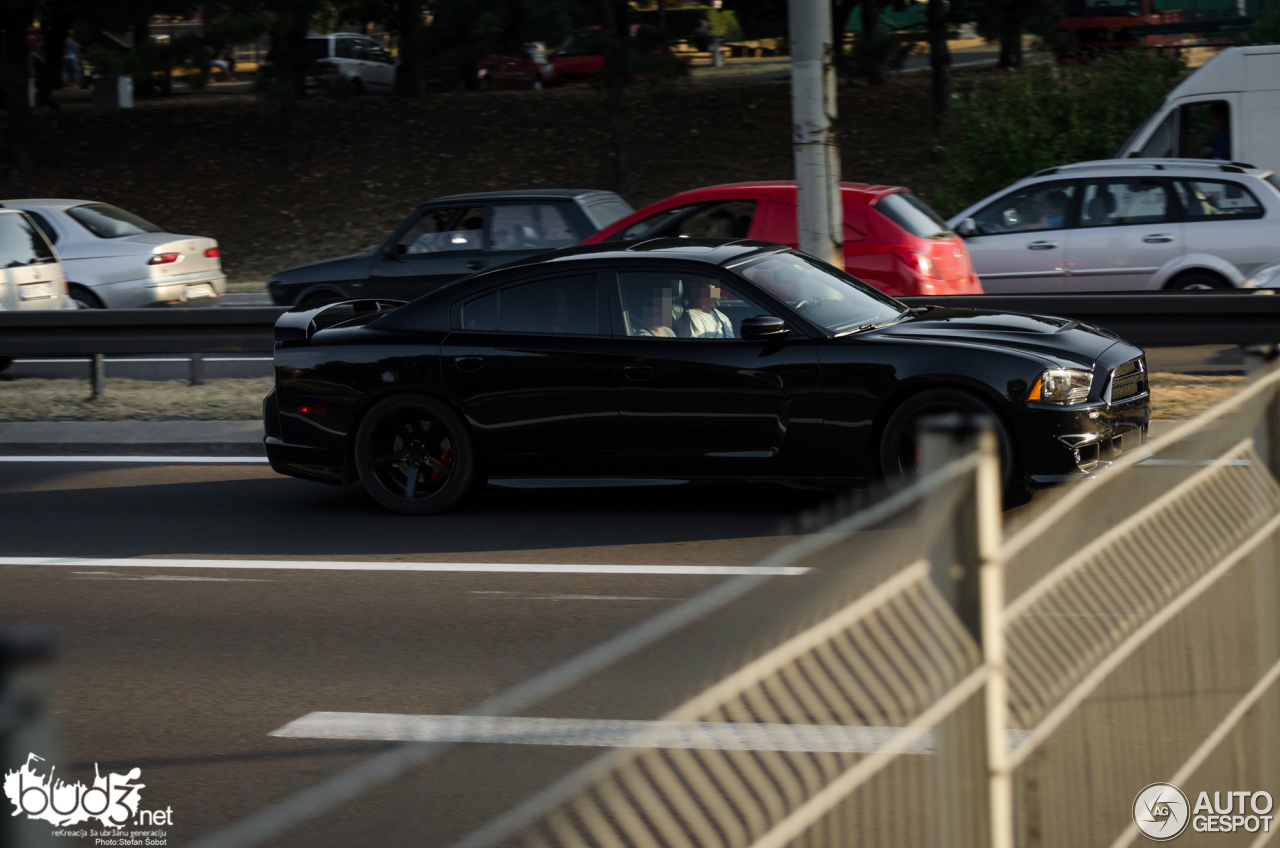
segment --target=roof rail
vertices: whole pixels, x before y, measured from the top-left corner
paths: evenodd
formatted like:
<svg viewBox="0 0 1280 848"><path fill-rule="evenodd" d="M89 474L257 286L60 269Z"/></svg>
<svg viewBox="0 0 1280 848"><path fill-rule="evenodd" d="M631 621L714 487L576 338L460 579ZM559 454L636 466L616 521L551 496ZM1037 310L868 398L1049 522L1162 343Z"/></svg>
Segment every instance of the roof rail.
<svg viewBox="0 0 1280 848"><path fill-rule="evenodd" d="M1039 177L1044 176L1051 175L1055 173L1059 170L1057 167L1050 167L1036 172L1031 175L1033 177Z"/></svg>

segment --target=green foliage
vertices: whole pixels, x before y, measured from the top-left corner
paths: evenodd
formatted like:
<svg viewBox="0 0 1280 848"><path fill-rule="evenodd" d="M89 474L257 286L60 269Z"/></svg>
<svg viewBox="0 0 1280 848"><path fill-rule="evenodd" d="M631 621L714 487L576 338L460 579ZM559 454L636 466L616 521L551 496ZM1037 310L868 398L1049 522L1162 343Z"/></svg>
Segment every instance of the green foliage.
<svg viewBox="0 0 1280 848"><path fill-rule="evenodd" d="M1260 14L1253 25L1248 31L1249 42L1255 44L1271 44L1280 43L1280 13L1272 13L1270 14Z"/></svg>
<svg viewBox="0 0 1280 848"><path fill-rule="evenodd" d="M85 63L92 67L94 74L101 76L119 76L129 73L133 67L130 54L120 50L107 48L99 44L95 44L88 47L84 52Z"/></svg>
<svg viewBox="0 0 1280 848"><path fill-rule="evenodd" d="M709 23L711 31L723 42L740 41L745 39L744 31L734 11L706 6L682 6L667 9L665 14L668 39L675 40L689 38L701 19L706 19ZM631 13L632 22L653 26L658 26L659 16L656 8L646 8Z"/></svg>
<svg viewBox="0 0 1280 848"><path fill-rule="evenodd" d="M870 37L860 35L854 39L852 55L840 55L840 64L858 76L877 83L884 81L887 71L900 69L916 43L909 35L889 33L877 29Z"/></svg>
<svg viewBox="0 0 1280 848"><path fill-rule="evenodd" d="M1185 69L1179 59L1134 52L1113 57L1098 65L1037 65L1005 75L998 90L977 89L967 98L955 95L946 135L935 147L942 163L941 184L935 195L939 209L947 216L1039 169L1081 161L1109 158L1177 83Z"/></svg>

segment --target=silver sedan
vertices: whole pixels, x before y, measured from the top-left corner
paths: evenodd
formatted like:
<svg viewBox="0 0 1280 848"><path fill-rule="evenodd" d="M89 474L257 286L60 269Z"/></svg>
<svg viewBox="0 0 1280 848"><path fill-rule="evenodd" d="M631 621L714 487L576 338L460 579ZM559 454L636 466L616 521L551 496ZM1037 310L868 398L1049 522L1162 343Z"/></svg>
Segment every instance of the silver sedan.
<svg viewBox="0 0 1280 848"><path fill-rule="evenodd" d="M85 200L53 199L0 200L0 206L26 212L57 250L67 281L69 295L80 308L136 308L172 306L187 307L217 305L227 286L216 239L170 233L132 213L106 203Z"/></svg>

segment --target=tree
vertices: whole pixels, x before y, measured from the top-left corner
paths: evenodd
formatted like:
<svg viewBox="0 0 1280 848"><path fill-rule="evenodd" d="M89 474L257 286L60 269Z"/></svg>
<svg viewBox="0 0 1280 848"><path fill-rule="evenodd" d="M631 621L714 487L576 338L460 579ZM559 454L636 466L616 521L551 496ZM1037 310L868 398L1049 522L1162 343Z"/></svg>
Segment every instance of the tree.
<svg viewBox="0 0 1280 848"><path fill-rule="evenodd" d="M615 191L625 198L632 197L635 189L635 177L625 88L631 77L629 64L630 42L627 12L629 5L625 0L599 0L601 32L603 36L604 66L603 74L606 90L606 104L615 170Z"/></svg>
<svg viewBox="0 0 1280 848"><path fill-rule="evenodd" d="M932 79L932 98L936 122L940 132L944 124L945 116L948 110L951 98L951 80L950 73L951 57L947 42L948 16L945 0L928 0L927 15L927 29L930 52L930 64Z"/></svg>
<svg viewBox="0 0 1280 848"><path fill-rule="evenodd" d="M400 0L396 5L396 29L399 51L399 63L396 68L395 91L397 95L408 97L419 97L422 93L423 61L423 7L422 0Z"/></svg>
<svg viewBox="0 0 1280 848"><path fill-rule="evenodd" d="M8 120L5 148L5 168L8 180L15 182L25 182L33 172L31 111L29 102L30 56L28 33L35 16L36 0L1 0L0 5L0 24L4 30L4 57L3 82Z"/></svg>

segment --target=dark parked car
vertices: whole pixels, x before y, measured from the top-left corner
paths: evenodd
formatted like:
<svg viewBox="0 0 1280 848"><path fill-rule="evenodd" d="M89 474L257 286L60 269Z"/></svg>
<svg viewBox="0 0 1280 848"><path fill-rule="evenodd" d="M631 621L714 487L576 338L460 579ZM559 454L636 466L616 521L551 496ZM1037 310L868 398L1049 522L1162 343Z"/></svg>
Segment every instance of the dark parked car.
<svg viewBox="0 0 1280 848"><path fill-rule="evenodd" d="M593 190L548 189L467 194L438 198L416 209L383 243L364 253L313 262L276 273L266 283L275 304L311 307L354 298L388 298L409 300L478 271L579 242L633 211L626 201L612 192Z"/></svg>
<svg viewBox="0 0 1280 848"><path fill-rule="evenodd" d="M276 323L276 388L264 401L266 447L273 468L282 473L335 484L360 480L375 499L392 511L421 515L449 508L487 478L572 478L763 479L843 482L914 470L917 421L926 414L957 410L989 415L996 421L1006 486L1052 483L1086 475L1144 441L1150 412L1143 351L1096 327L1051 317L938 307L910 308L828 264L775 244L744 240L662 238L625 245L590 245L555 251L481 274L406 304L369 300L287 312Z"/></svg>

